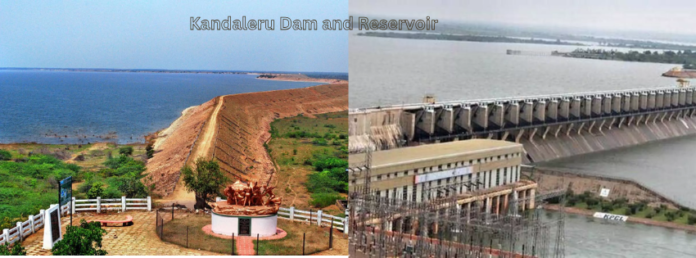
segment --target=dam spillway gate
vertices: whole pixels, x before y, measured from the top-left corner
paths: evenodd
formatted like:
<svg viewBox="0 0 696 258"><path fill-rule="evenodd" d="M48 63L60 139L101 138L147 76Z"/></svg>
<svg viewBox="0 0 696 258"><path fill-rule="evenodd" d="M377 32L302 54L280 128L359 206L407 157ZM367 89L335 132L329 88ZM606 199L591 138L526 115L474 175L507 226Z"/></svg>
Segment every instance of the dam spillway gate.
<svg viewBox="0 0 696 258"><path fill-rule="evenodd" d="M415 104L357 109L351 109L349 116L350 152L355 153L363 152L365 148L386 149L412 145L479 138L512 141L522 143L527 151L525 162L537 162L623 147L696 133L696 87L681 88L660 88L509 98L443 102L431 104Z"/></svg>

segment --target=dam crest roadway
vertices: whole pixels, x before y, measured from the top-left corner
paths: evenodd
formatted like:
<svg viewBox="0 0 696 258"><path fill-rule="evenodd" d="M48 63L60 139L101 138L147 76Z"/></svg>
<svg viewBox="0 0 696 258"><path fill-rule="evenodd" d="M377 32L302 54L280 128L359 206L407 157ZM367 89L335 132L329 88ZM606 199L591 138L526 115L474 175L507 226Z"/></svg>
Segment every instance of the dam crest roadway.
<svg viewBox="0 0 696 258"><path fill-rule="evenodd" d="M363 152L365 148L386 149L420 144L481 138L511 141L522 143L527 154L524 158L525 163L539 162L628 146L687 135L696 134L696 87L675 88L677 87L627 90L524 97L411 104L357 109L351 109L349 115L350 152L355 153Z"/></svg>

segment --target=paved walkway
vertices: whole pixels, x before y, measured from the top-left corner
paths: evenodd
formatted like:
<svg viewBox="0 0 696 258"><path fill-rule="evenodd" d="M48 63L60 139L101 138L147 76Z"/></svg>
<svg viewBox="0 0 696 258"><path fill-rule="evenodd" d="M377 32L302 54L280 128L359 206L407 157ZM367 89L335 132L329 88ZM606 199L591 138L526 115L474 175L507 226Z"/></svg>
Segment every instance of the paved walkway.
<svg viewBox="0 0 696 258"><path fill-rule="evenodd" d="M125 227L103 227L107 232L102 241L103 249L107 251L109 255L156 255L160 256L167 255L219 255L221 254L211 252L189 249L177 245L166 243L160 240L155 231L155 212L142 212L131 211L124 213L113 213L97 215L93 213L82 213L74 215L73 222L76 226L82 218L89 220L123 220L127 214L133 216L134 225ZM53 255L49 250L43 250L43 229L42 229L26 239L22 244L27 249L27 255ZM62 219L63 232L65 232L65 227L69 222L69 217ZM253 251L253 243L251 248Z"/></svg>

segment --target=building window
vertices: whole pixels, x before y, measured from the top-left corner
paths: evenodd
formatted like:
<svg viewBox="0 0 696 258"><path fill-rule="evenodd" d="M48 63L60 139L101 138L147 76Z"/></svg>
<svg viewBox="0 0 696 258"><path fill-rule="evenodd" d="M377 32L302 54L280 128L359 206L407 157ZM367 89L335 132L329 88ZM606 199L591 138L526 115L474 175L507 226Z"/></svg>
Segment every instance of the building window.
<svg viewBox="0 0 696 258"><path fill-rule="evenodd" d="M406 201L408 196L408 190L407 188L409 187L405 186L402 189L402 200Z"/></svg>
<svg viewBox="0 0 696 258"><path fill-rule="evenodd" d="M496 185L494 186L499 186L500 184L500 169L497 169L496 172Z"/></svg>

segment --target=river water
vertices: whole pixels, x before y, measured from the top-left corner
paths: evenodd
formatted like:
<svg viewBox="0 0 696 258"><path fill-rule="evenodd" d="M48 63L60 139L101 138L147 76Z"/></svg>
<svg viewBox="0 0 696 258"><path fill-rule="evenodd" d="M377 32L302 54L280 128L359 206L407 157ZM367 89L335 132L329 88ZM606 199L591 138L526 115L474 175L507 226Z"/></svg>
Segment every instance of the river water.
<svg viewBox="0 0 696 258"><path fill-rule="evenodd" d="M357 36L353 33L350 38L350 107L357 108L420 102L424 94L434 94L438 101L539 95L641 88L668 87L676 85L676 80L659 76L664 72L678 65L578 59L547 56L505 55L507 49L549 53L553 51L573 51L576 46L568 46L394 39ZM591 173L633 179L684 204L696 205L696 173L693 169L696 165L696 160L693 156L696 151L696 137L685 137L636 147L560 160L545 165L562 167L581 173ZM696 234L633 223L612 223L597 219L574 215L567 215L565 237L566 257L696 257Z"/></svg>

